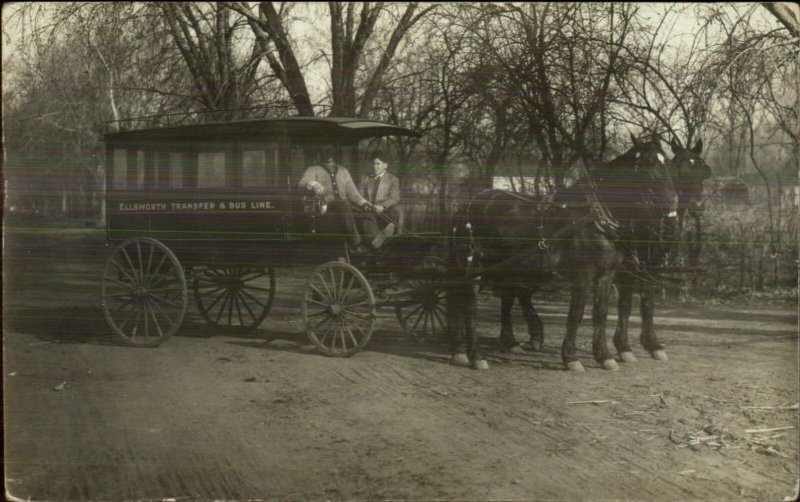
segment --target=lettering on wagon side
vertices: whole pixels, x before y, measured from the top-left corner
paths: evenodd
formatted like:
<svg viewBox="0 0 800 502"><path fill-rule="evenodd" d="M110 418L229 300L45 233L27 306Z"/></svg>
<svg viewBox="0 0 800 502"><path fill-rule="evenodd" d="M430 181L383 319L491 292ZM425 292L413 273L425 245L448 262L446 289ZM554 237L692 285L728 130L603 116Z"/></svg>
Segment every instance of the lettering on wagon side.
<svg viewBox="0 0 800 502"><path fill-rule="evenodd" d="M275 208L272 201L210 201L206 202L149 202L145 203L131 202L120 202L117 208L121 211L201 211L224 210L270 210Z"/></svg>

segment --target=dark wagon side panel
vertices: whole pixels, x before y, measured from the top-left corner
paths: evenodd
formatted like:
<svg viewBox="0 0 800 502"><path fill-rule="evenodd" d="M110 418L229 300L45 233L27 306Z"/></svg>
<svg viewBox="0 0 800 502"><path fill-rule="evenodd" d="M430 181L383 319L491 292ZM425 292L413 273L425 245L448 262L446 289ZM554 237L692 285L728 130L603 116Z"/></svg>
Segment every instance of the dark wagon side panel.
<svg viewBox="0 0 800 502"><path fill-rule="evenodd" d="M107 134L107 227L109 240L118 241L134 237L150 237L166 243L188 265L206 262L242 262L259 263L285 256L289 262L299 254L287 252L287 244L307 240L314 241L314 216L304 211L303 193L295 187L305 168L317 161L318 149L321 145L333 146L340 155L355 150L358 140L389 135L416 135L412 131L381 122L346 118L295 117L280 119L264 119L135 130Z"/></svg>

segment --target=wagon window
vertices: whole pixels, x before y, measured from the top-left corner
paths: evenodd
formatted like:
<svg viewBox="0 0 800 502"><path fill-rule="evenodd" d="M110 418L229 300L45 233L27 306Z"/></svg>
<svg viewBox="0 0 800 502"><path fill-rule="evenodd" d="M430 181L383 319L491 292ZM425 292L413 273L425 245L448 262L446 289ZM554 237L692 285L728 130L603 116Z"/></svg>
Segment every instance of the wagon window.
<svg viewBox="0 0 800 502"><path fill-rule="evenodd" d="M145 172L145 152L140 150L127 150L126 154L127 176L127 189L137 189L144 188Z"/></svg>
<svg viewBox="0 0 800 502"><path fill-rule="evenodd" d="M266 152L262 151L242 151L242 186L262 186L266 185L267 181Z"/></svg>
<svg viewBox="0 0 800 502"><path fill-rule="evenodd" d="M335 156L335 152L330 148L324 152L321 151L319 146L315 144L298 142L292 144L287 160L292 174L292 179L296 182L300 180L307 167L314 165L322 165L323 161L322 157L326 154Z"/></svg>
<svg viewBox="0 0 800 502"><path fill-rule="evenodd" d="M174 188L183 186L183 158L182 154L173 152L162 152L157 153L158 185L161 188Z"/></svg>
<svg viewBox="0 0 800 502"><path fill-rule="evenodd" d="M177 187L186 186L183 182L183 164L184 166L183 154L179 153L169 153L168 176L167 187Z"/></svg>
<svg viewBox="0 0 800 502"><path fill-rule="evenodd" d="M126 150L120 149L114 149L112 156L112 188L124 188L126 184L127 161Z"/></svg>
<svg viewBox="0 0 800 502"><path fill-rule="evenodd" d="M226 183L226 156L224 152L204 152L198 154L197 179L197 188L214 188L225 187Z"/></svg>

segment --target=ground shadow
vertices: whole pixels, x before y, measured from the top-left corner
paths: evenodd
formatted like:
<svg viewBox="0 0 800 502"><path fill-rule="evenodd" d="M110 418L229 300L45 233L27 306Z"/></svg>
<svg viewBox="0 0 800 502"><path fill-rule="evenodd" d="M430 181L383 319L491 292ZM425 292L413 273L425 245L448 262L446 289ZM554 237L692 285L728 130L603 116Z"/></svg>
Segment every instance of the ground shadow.
<svg viewBox="0 0 800 502"><path fill-rule="evenodd" d="M450 343L444 338L417 338L400 333L376 330L363 352L373 352L449 365L451 353ZM547 348L539 352L527 351L522 354L514 354L503 352L498 349L498 339L494 337L479 337L479 343L484 357L491 363L498 365L506 365L525 366L538 369L563 371L564 367L560 360L560 348ZM242 347L288 352L317 357L325 357L307 337L303 331L269 330L261 329L254 338L262 338L262 341L230 341L226 343Z"/></svg>
<svg viewBox="0 0 800 502"><path fill-rule="evenodd" d="M127 342L113 332L105 320L102 311L99 307L63 307L49 308L11 307L4 310L4 333L15 332L32 335L43 341L54 343L67 343L130 346ZM265 333L258 330L249 332L208 325L198 316L188 313L173 337L206 338L217 336L232 336L245 339L264 339Z"/></svg>
<svg viewBox="0 0 800 502"><path fill-rule="evenodd" d="M123 341L110 331L99 308L75 307L41 308L18 308L12 307L4 310L4 334L11 332L17 332L32 335L44 341L55 343L99 344L104 345L126 345Z"/></svg>

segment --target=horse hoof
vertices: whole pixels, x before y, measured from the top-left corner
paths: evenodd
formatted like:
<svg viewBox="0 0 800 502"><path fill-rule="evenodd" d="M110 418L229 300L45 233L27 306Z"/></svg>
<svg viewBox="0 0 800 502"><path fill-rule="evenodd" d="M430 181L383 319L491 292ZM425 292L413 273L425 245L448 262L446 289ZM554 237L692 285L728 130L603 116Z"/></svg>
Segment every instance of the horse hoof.
<svg viewBox="0 0 800 502"><path fill-rule="evenodd" d="M663 349L659 349L651 352L651 357L656 360L659 361L668 361L668 358L666 353Z"/></svg>
<svg viewBox="0 0 800 502"><path fill-rule="evenodd" d="M487 361L483 359L479 359L472 362L472 368L476 370L488 370L489 366Z"/></svg>
<svg viewBox="0 0 800 502"><path fill-rule="evenodd" d="M624 363L636 363L637 359L633 353L629 351L625 351L627 352L621 352L619 353L620 361Z"/></svg>
<svg viewBox="0 0 800 502"><path fill-rule="evenodd" d="M459 353L451 356L450 363L452 365L463 367L470 367L471 363L466 353Z"/></svg>
<svg viewBox="0 0 800 502"><path fill-rule="evenodd" d="M505 352L513 354L523 354L527 351L523 348L521 344L517 344L515 345L510 347L505 350Z"/></svg>
<svg viewBox="0 0 800 502"><path fill-rule="evenodd" d="M601 362L603 370L617 371L619 370L619 366L615 360L613 359L607 359Z"/></svg>
<svg viewBox="0 0 800 502"><path fill-rule="evenodd" d="M580 361L574 361L566 363L566 369L570 371L580 373L585 372L585 368L583 366Z"/></svg>

